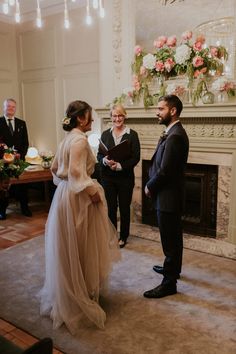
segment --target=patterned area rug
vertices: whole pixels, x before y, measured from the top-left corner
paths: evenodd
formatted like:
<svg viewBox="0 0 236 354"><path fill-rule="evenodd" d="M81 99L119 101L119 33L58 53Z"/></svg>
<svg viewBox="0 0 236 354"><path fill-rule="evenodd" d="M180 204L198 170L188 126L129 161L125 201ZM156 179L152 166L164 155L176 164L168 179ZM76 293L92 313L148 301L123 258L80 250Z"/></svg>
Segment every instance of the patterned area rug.
<svg viewBox="0 0 236 354"><path fill-rule="evenodd" d="M161 264L163 258L160 243L133 237L122 251L122 260L115 265L111 276L110 291L102 301L102 305L107 314L107 321L105 330L96 329L93 325L84 325L79 331L76 337L72 337L65 327L53 331L51 319L40 317L39 312L39 300L37 295L43 283L44 275L44 237L40 236L0 252L0 317L8 321L39 338L50 336L53 340L54 346L68 354L171 354L203 353L216 354L234 354L236 347L235 343L236 329L236 273L235 261L190 250L185 250L184 263L184 271L178 286L179 294L156 300L143 299L142 292L161 283L161 276L152 271L153 264Z"/></svg>

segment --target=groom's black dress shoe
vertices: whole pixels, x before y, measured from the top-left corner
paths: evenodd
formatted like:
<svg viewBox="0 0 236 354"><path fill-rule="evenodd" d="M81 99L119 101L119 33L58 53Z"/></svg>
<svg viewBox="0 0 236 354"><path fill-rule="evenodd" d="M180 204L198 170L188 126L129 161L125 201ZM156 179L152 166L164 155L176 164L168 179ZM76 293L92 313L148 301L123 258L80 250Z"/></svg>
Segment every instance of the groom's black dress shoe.
<svg viewBox="0 0 236 354"><path fill-rule="evenodd" d="M171 285L169 284L160 284L155 288L148 291L144 292L143 296L147 298L161 298L170 295L176 294L177 292L176 284Z"/></svg>
<svg viewBox="0 0 236 354"><path fill-rule="evenodd" d="M160 274L163 274L163 267L158 265L154 265L153 268L154 271Z"/></svg>
<svg viewBox="0 0 236 354"><path fill-rule="evenodd" d="M164 274L163 267L158 265L154 265L153 268L154 271L158 273L163 275ZM180 275L179 276L178 274L177 279L180 279Z"/></svg>

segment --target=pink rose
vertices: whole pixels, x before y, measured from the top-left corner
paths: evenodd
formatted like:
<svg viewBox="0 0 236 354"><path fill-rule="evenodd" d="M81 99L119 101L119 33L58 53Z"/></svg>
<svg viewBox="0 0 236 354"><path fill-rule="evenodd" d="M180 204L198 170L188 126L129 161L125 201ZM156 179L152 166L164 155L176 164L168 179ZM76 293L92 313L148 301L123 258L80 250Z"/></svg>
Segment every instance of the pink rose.
<svg viewBox="0 0 236 354"><path fill-rule="evenodd" d="M133 86L136 91L139 91L141 87L141 85L139 81L137 76L135 74L133 77Z"/></svg>
<svg viewBox="0 0 236 354"><path fill-rule="evenodd" d="M183 32L181 36L182 40L187 41L191 39L192 37L192 31L188 30L190 31L187 31Z"/></svg>
<svg viewBox="0 0 236 354"><path fill-rule="evenodd" d="M155 65L155 68L157 72L163 72L165 68L164 63L161 61L157 61Z"/></svg>
<svg viewBox="0 0 236 354"><path fill-rule="evenodd" d="M162 48L164 44L162 44L164 43L158 40L156 40L153 42L153 46L156 48Z"/></svg>
<svg viewBox="0 0 236 354"><path fill-rule="evenodd" d="M137 45L136 45L134 49L135 55L138 56L141 54L142 50L141 46Z"/></svg>
<svg viewBox="0 0 236 354"><path fill-rule="evenodd" d="M146 68L143 66L141 66L140 69L140 75L145 75L147 72Z"/></svg>
<svg viewBox="0 0 236 354"><path fill-rule="evenodd" d="M217 57L218 55L218 49L216 47L212 47L210 48L210 52L212 56L213 57Z"/></svg>
<svg viewBox="0 0 236 354"><path fill-rule="evenodd" d="M166 43L167 39L167 37L165 36L159 36L158 39L160 41L164 44L163 45Z"/></svg>
<svg viewBox="0 0 236 354"><path fill-rule="evenodd" d="M207 70L207 68L205 67L200 70L197 69L194 73L194 78L197 78L199 75L204 74Z"/></svg>
<svg viewBox="0 0 236 354"><path fill-rule="evenodd" d="M204 62L203 58L199 56L195 56L192 61L193 62L193 66L197 68L198 67L202 66L204 63Z"/></svg>
<svg viewBox="0 0 236 354"><path fill-rule="evenodd" d="M202 44L199 40L198 42L195 42L193 46L193 49L196 51L200 51L202 48Z"/></svg>
<svg viewBox="0 0 236 354"><path fill-rule="evenodd" d="M170 72L175 64L174 60L171 58L169 58L165 61L164 66L168 73L169 72Z"/></svg>
<svg viewBox="0 0 236 354"><path fill-rule="evenodd" d="M195 41L195 42L199 42L203 44L205 43L205 36L201 34L202 35L198 35Z"/></svg>
<svg viewBox="0 0 236 354"><path fill-rule="evenodd" d="M160 36L156 39L158 40L155 40L153 44L155 48L162 48L165 44L167 41L167 37L165 36Z"/></svg>
<svg viewBox="0 0 236 354"><path fill-rule="evenodd" d="M177 37L173 35L173 36L168 37L167 42L166 41L167 46L172 47L176 46L177 38Z"/></svg>

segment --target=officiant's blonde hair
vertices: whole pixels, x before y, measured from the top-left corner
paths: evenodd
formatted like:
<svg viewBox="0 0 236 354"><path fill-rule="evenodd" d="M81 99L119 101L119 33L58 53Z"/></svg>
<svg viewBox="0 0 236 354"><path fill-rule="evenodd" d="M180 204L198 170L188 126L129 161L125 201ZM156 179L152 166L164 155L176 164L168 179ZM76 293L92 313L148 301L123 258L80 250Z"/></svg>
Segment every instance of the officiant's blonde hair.
<svg viewBox="0 0 236 354"><path fill-rule="evenodd" d="M121 104L115 104L111 107L110 111L110 115L112 118L112 113L115 109L116 110L120 113L126 118L127 118L127 113L123 105Z"/></svg>

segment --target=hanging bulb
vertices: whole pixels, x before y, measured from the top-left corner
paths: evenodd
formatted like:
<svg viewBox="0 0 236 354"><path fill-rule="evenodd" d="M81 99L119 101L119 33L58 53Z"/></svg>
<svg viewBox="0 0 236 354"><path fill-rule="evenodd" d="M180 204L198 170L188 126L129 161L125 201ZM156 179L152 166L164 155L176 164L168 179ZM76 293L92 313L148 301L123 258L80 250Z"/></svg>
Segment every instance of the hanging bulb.
<svg viewBox="0 0 236 354"><path fill-rule="evenodd" d="M42 27L42 23L41 10L39 6L39 0L37 0L37 6L38 4L37 11L36 24L38 28L41 28Z"/></svg>
<svg viewBox="0 0 236 354"><path fill-rule="evenodd" d="M72 2L76 2L76 0L72 0Z"/></svg>
<svg viewBox="0 0 236 354"><path fill-rule="evenodd" d="M93 0L93 7L94 9L98 9L99 3L99 1L97 0Z"/></svg>
<svg viewBox="0 0 236 354"><path fill-rule="evenodd" d="M101 18L104 18L105 16L105 11L102 1L103 0L99 0L99 14Z"/></svg>
<svg viewBox="0 0 236 354"><path fill-rule="evenodd" d="M91 25L92 23L92 18L90 14L90 7L89 0L87 0L86 13L86 23L87 25Z"/></svg>
<svg viewBox="0 0 236 354"><path fill-rule="evenodd" d="M65 29L68 29L70 26L69 17L67 4L67 0L64 0L64 25Z"/></svg>
<svg viewBox="0 0 236 354"><path fill-rule="evenodd" d="M10 6L14 6L15 4L15 0L10 0L8 1Z"/></svg>
<svg viewBox="0 0 236 354"><path fill-rule="evenodd" d="M5 0L3 4L2 3L2 7L3 13L7 15L9 13L9 9L8 0Z"/></svg>
<svg viewBox="0 0 236 354"><path fill-rule="evenodd" d="M15 19L16 23L19 23L21 18L20 17L20 13L19 0L16 0L16 6Z"/></svg>

